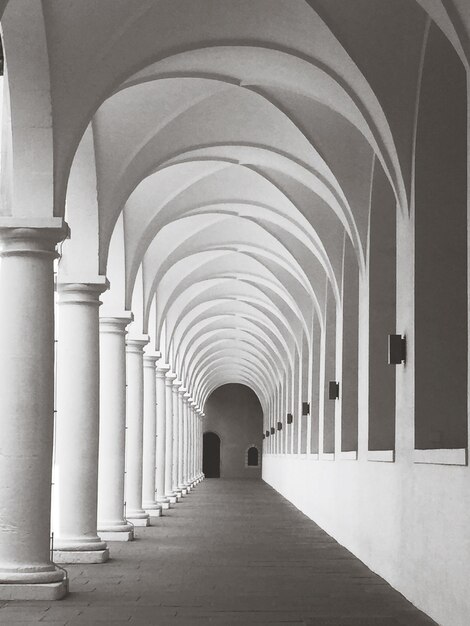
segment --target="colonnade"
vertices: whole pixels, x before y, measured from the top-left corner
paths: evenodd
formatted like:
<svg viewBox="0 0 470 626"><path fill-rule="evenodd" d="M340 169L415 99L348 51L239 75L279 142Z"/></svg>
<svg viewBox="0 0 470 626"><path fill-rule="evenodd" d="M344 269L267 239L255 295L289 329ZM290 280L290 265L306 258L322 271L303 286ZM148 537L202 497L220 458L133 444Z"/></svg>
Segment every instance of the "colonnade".
<svg viewBox="0 0 470 626"><path fill-rule="evenodd" d="M145 526L188 493L202 478L202 411L160 352L150 351L149 336L126 334L133 315L125 310L114 317L99 317L100 294L109 287L104 277L89 283L58 283L55 305L53 265L55 246L63 234L63 229L5 229L1 231L1 263L0 300L11 304L0 309L0 336L3 353L0 363L2 390L0 397L0 426L5 454L0 455L0 499L2 531L0 535L0 599L58 599L68 593L65 571L55 563L102 563L108 560L112 541L132 541L136 526ZM54 520L51 533L51 480L54 456ZM57 338L54 342L54 319L57 323Z"/></svg>

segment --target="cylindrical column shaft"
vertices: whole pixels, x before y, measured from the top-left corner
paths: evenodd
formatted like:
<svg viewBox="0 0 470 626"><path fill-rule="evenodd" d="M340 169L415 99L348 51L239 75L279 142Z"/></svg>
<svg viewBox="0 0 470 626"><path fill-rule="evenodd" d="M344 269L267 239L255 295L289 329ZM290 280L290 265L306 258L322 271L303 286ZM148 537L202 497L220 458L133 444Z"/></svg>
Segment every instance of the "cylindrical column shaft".
<svg viewBox="0 0 470 626"><path fill-rule="evenodd" d="M196 425L196 408L197 404L193 401L193 404L191 413L191 417L192 425L191 423L192 437L191 460L191 465L192 481L196 483L196 452L197 448Z"/></svg>
<svg viewBox="0 0 470 626"><path fill-rule="evenodd" d="M173 504L177 502L177 496L173 489L173 381L177 378L174 373L169 372L165 378L165 422L166 426L165 441L165 495L169 500Z"/></svg>
<svg viewBox="0 0 470 626"><path fill-rule="evenodd" d="M180 436L179 411L179 390L182 385L181 381L175 380L173 383L173 398L172 402L173 412L173 463L172 486L173 490L180 499L182 496L182 491L179 485L179 440Z"/></svg>
<svg viewBox="0 0 470 626"><path fill-rule="evenodd" d="M59 509L54 544L54 561L61 563L101 563L108 560L109 554L106 543L97 535L98 450L99 434L99 296L107 287L104 280L95 284L59 284L57 370L57 408L55 477Z"/></svg>
<svg viewBox="0 0 470 626"><path fill-rule="evenodd" d="M181 387L178 392L178 468L178 487L182 492L183 496L187 494L187 490L184 481L184 410L183 397L186 392L186 387Z"/></svg>
<svg viewBox="0 0 470 626"><path fill-rule="evenodd" d="M65 596L67 589L63 571L57 569L50 559L50 527L54 400L54 295L53 262L55 255L55 243L65 234L60 228L48 229L0 229L0 434L0 520L4 532L0 532L0 599L37 599L52 600ZM36 583L49 583L45 587Z"/></svg>
<svg viewBox="0 0 470 626"><path fill-rule="evenodd" d="M136 526L146 526L150 524L149 515L142 509L142 481L143 459L143 348L148 342L148 338L128 338L126 342L127 388L126 422L127 428L126 471L126 518Z"/></svg>
<svg viewBox="0 0 470 626"><path fill-rule="evenodd" d="M189 450L189 423L188 425L189 417L189 408L188 403L191 395L187 392L183 396L183 483L188 491L191 488L190 485L188 468L189 468L188 458Z"/></svg>
<svg viewBox="0 0 470 626"><path fill-rule="evenodd" d="M157 444L156 449L156 501L165 509L170 508L170 501L165 495L165 468L166 446L166 401L165 378L171 366L162 364L156 367L156 440Z"/></svg>
<svg viewBox="0 0 470 626"><path fill-rule="evenodd" d="M99 319L100 339L100 421L98 487L98 534L107 541L128 541L133 539L133 527L125 521L124 506L125 447L126 395L125 328L133 318L128 312L119 317L104 317Z"/></svg>
<svg viewBox="0 0 470 626"><path fill-rule="evenodd" d="M161 515L161 506L156 501L156 399L156 374L155 363L161 356L159 352L158 354L144 354L143 360L144 380L143 436L143 464L142 487L142 507L149 515L157 517Z"/></svg>

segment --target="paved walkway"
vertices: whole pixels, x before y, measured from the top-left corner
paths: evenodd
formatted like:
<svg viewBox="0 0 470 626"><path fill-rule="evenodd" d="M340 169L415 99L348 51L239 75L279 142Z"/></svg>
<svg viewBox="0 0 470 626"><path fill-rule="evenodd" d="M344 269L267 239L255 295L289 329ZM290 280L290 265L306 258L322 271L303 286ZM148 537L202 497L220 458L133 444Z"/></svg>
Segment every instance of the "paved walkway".
<svg viewBox="0 0 470 626"><path fill-rule="evenodd" d="M207 479L163 518L155 519L153 528L137 529L138 539L131 544L112 544L112 560L103 565L69 566L71 595L59 602L6 602L0 607L0 625L13 625L49 623L53 626L114 625L128 624L132 626L230 624L300 624L314 626L428 626L434 623L284 499L263 482Z"/></svg>

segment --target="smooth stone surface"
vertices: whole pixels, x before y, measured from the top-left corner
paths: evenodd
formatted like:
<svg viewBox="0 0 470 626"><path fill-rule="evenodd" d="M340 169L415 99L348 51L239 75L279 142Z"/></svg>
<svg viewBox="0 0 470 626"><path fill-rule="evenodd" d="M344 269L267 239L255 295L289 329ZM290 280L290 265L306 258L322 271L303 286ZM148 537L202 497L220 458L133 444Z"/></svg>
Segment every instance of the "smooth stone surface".
<svg viewBox="0 0 470 626"><path fill-rule="evenodd" d="M115 531L100 531L99 535L103 540L108 541L120 541L125 542L134 540L134 533L132 529L128 531L119 532Z"/></svg>
<svg viewBox="0 0 470 626"><path fill-rule="evenodd" d="M0 584L0 600L13 601L17 600L26 601L55 601L63 599L68 593L68 578L56 583L38 584ZM5 625L11 622L4 620L3 613L0 608L0 623Z"/></svg>
<svg viewBox="0 0 470 626"><path fill-rule="evenodd" d="M171 508L171 504L169 500L168 502L162 503L161 502L161 506L163 510L167 510Z"/></svg>
<svg viewBox="0 0 470 626"><path fill-rule="evenodd" d="M126 519L136 527L143 527L150 526L150 520L147 516L146 518L128 518Z"/></svg>
<svg viewBox="0 0 470 626"><path fill-rule="evenodd" d="M61 564L75 564L79 563L88 564L92 564L105 563L109 558L109 549L103 550L87 551L73 550L75 551L62 550L54 550L53 555L54 562Z"/></svg>
<svg viewBox="0 0 470 626"><path fill-rule="evenodd" d="M145 511L149 516L154 517L159 517L162 515L162 511L161 507L157 508L144 508Z"/></svg>
<svg viewBox="0 0 470 626"><path fill-rule="evenodd" d="M212 624L232 626L249 626L253 624L294 624L306 626L436 626L433 622L384 581L277 493L261 481L206 479L197 492L161 518L158 525L140 530L138 542L113 544L113 558L105 565L69 565L70 594L62 603L0 603L0 625L33 624L50 622L57 626L84 626L127 623L133 626L169 625L188 626Z"/></svg>

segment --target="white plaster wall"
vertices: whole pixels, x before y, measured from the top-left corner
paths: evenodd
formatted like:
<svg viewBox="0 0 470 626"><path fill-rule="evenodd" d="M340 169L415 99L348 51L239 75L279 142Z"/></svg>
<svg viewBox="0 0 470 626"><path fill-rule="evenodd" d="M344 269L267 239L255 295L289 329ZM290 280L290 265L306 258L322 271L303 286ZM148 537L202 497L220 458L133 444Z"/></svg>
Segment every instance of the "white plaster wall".
<svg viewBox="0 0 470 626"><path fill-rule="evenodd" d="M467 626L470 622L470 564L468 557L470 546L470 484L467 467L412 464L404 457L393 463L370 462L366 460L326 462L293 455L265 455L263 461L263 479L405 596L415 605L444 626Z"/></svg>

